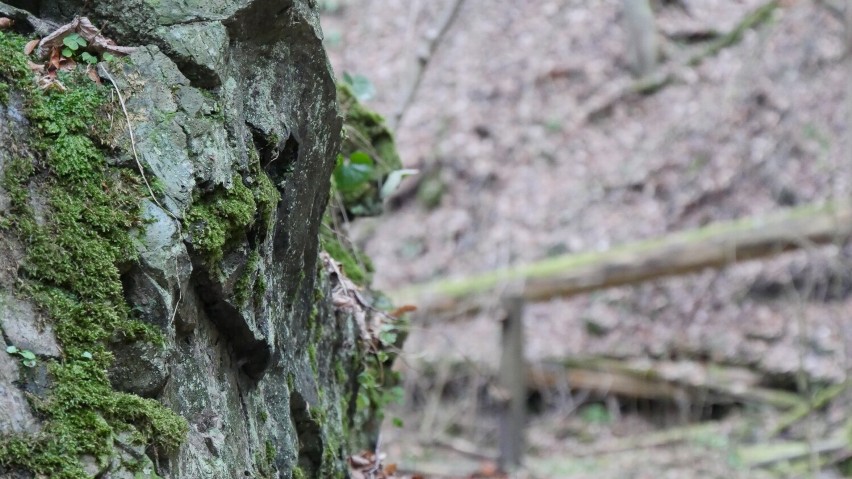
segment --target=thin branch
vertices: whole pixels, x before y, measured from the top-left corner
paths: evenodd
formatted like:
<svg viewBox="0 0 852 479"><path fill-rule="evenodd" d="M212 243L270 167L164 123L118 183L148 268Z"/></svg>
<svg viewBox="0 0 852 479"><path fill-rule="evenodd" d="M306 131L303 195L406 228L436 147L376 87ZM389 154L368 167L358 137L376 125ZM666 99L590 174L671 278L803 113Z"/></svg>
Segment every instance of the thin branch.
<svg viewBox="0 0 852 479"><path fill-rule="evenodd" d="M401 122L403 117L410 106L419 88L429 63L442 40L457 17L461 7L465 0L452 0L452 2L445 11L435 30L431 34L427 35L425 43L419 51L411 83L408 86L396 111L393 115L391 123L391 129L395 129Z"/></svg>

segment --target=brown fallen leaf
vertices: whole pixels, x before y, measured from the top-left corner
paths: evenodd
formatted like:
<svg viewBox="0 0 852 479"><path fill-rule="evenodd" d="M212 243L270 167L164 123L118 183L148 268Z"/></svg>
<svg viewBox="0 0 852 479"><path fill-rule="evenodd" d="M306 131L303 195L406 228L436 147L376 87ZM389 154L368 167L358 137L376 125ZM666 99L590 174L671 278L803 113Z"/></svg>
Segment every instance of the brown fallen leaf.
<svg viewBox="0 0 852 479"><path fill-rule="evenodd" d="M87 76L94 82L99 85L103 84L102 83L101 79L96 70L96 69L89 66L87 69Z"/></svg>
<svg viewBox="0 0 852 479"><path fill-rule="evenodd" d="M100 34L100 30L94 26L87 17L79 17L60 27L40 41L36 52L39 58L43 58L51 54L53 48L61 48L65 37L74 33L77 33L87 41L88 47L99 53L107 52L117 56L123 56L131 53L137 49L134 47L126 47L117 45L114 41Z"/></svg>
<svg viewBox="0 0 852 479"><path fill-rule="evenodd" d="M0 30L4 29L8 29L14 25L14 21L12 19L5 17L0 17Z"/></svg>
<svg viewBox="0 0 852 479"><path fill-rule="evenodd" d="M48 71L55 71L60 69L62 56L58 47L51 48L49 63L48 67Z"/></svg>
<svg viewBox="0 0 852 479"><path fill-rule="evenodd" d="M36 73L43 73L45 70L45 65L41 64L38 64L31 61L28 61L28 66L30 70Z"/></svg>
<svg viewBox="0 0 852 479"><path fill-rule="evenodd" d="M26 55L30 55L35 49L38 45L40 41L40 39L35 39L28 42L27 43L24 48L24 52Z"/></svg>
<svg viewBox="0 0 852 479"><path fill-rule="evenodd" d="M59 68L64 71L73 71L76 69L77 63L75 60L65 57L61 57L59 64Z"/></svg>
<svg viewBox="0 0 852 479"><path fill-rule="evenodd" d="M388 314L393 317L397 317L397 318L403 314L416 311L417 307L413 305L404 305L392 311Z"/></svg>

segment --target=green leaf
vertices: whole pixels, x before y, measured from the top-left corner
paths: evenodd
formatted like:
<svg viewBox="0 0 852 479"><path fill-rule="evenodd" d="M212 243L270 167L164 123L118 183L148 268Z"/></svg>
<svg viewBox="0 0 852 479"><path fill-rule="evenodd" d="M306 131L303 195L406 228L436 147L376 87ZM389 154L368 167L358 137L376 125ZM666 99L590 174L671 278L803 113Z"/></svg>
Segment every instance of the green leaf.
<svg viewBox="0 0 852 479"><path fill-rule="evenodd" d="M392 388L387 394L389 401L398 404L403 404L405 395L404 389L400 386L396 386Z"/></svg>
<svg viewBox="0 0 852 479"><path fill-rule="evenodd" d="M70 57L73 56L74 52L73 53L72 49L65 47L67 48L63 48L62 52L62 56L66 57Z"/></svg>
<svg viewBox="0 0 852 479"><path fill-rule="evenodd" d="M116 56L108 52L104 52L102 55L102 59L105 61L110 62L117 60Z"/></svg>
<svg viewBox="0 0 852 479"><path fill-rule="evenodd" d="M392 331L383 331L379 333L379 339L382 344L386 346L391 346L395 344L398 336L396 332Z"/></svg>
<svg viewBox="0 0 852 479"><path fill-rule="evenodd" d="M86 40L76 33L72 33L63 39L63 44L71 50L76 51L81 47L85 47L87 44Z"/></svg>
<svg viewBox="0 0 852 479"><path fill-rule="evenodd" d="M369 407L371 402L369 396L363 391L359 391L356 400L356 408L360 410L365 410Z"/></svg>
<svg viewBox="0 0 852 479"><path fill-rule="evenodd" d="M415 169L398 169L400 170L395 170L390 173L381 188L381 198L386 198L396 191L404 178L419 173L419 170Z"/></svg>
<svg viewBox="0 0 852 479"><path fill-rule="evenodd" d="M92 359L93 357L92 353L88 351L86 351L82 353L81 356L86 359Z"/></svg>
<svg viewBox="0 0 852 479"><path fill-rule="evenodd" d="M348 73L343 73L343 81L348 84L359 101L363 102L372 99L375 95L376 90L374 86L368 78L362 75L357 74L352 76Z"/></svg>
<svg viewBox="0 0 852 479"><path fill-rule="evenodd" d="M88 64L95 64L98 62L98 58L95 56L87 52L83 52L80 57L81 59L82 60Z"/></svg>
<svg viewBox="0 0 852 479"><path fill-rule="evenodd" d="M36 359L36 355L31 351L27 350L23 350L19 353L21 357L27 360L34 360Z"/></svg>
<svg viewBox="0 0 852 479"><path fill-rule="evenodd" d="M374 166L374 162L370 155L362 151L354 151L350 156L350 162L354 164Z"/></svg>
<svg viewBox="0 0 852 479"><path fill-rule="evenodd" d="M36 362L34 359L30 359L22 361L22 364L27 367L31 368L35 366Z"/></svg>
<svg viewBox="0 0 852 479"><path fill-rule="evenodd" d="M335 168L333 176L336 188L343 193L354 191L372 179L375 170L373 161L371 157L365 153L361 152L356 152L351 155L349 159L344 161Z"/></svg>
<svg viewBox="0 0 852 479"><path fill-rule="evenodd" d="M18 353L19 349L15 346L13 345L9 345L11 346L7 346L6 351L9 354L14 354Z"/></svg>
<svg viewBox="0 0 852 479"><path fill-rule="evenodd" d="M404 423L402 419L398 417L394 417L393 419L392 417L392 422L393 426L398 428L402 428L404 427Z"/></svg>

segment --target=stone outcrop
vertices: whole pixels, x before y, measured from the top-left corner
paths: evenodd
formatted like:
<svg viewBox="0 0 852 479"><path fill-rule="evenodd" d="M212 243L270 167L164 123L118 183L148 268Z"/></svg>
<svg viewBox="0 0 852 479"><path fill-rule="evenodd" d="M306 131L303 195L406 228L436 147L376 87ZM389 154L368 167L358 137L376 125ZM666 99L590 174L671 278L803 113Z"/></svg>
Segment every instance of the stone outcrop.
<svg viewBox="0 0 852 479"><path fill-rule="evenodd" d="M87 306L88 295L36 264L29 232L58 227L62 205L50 196L66 181L58 155L46 141L59 142L62 136L42 127L46 119L32 114L27 92L17 90L8 66L0 94L0 201L0 325L5 344L36 355L35 366L24 366L21 355L0 352L0 477L161 477L176 478L293 477L344 477L349 425L360 366L357 325L330 305L330 280L317 265L319 227L328 201L329 179L341 146L341 117L313 0L121 0L109 1L41 0L0 3L0 15L13 17L24 34L86 14L119 44L140 47L126 59L98 65L104 97L120 91L126 114L115 97L92 135L107 164L102 188L109 195L125 181L138 201L127 203L132 224L128 229L135 253L112 263L127 313L122 327L107 326L106 353L81 332L71 333L47 290ZM80 399L80 404L54 404L65 392L64 373L87 360L103 364L116 401ZM102 451L85 445L56 450L46 436L76 414L96 421ZM157 195L152 199L138 174L138 160ZM111 407L140 404L139 415ZM99 229L81 213L83 227ZM22 445L30 445L33 458L21 453ZM18 175L22 163L29 174Z"/></svg>

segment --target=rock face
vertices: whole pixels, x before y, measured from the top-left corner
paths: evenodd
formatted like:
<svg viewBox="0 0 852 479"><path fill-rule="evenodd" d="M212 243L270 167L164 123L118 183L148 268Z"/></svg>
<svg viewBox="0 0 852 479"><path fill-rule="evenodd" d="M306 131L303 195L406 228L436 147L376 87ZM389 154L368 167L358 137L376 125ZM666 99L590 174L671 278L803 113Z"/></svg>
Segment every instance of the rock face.
<svg viewBox="0 0 852 479"><path fill-rule="evenodd" d="M350 318L331 309L329 280L317 266L318 231L328 199L329 179L340 146L341 118L335 101L335 85L322 45L322 37L313 0L125 0L103 1L44 0L0 3L0 13L23 7L36 16L60 24L86 14L120 45L140 46L126 61L98 65L105 89L119 89L134 136L128 136L122 110L116 108L106 158L112 169L134 170L137 157L159 197L142 194L134 235L138 259L116 265L130 316L159 332L161 341L113 335L107 369L111 387L127 396L152 398L186 420L186 434L178 448L166 448L134 436L132 429L145 430L132 415L120 422L132 430L122 432L108 413L93 407L93 414L105 419L111 450L98 457L82 457L65 472L16 456L13 447L2 448L3 438L36 435L41 427L37 402L23 400L25 391L49 401L61 388L52 384L55 364L68 363L71 354L92 358L90 350L80 352L54 335L51 314L20 285L29 247L19 229L3 226L3 217L15 222L11 188L0 187L0 320L5 343L37 354L37 367L23 367L20 357L0 352L0 477L32 477L33 473L58 477L164 477L175 478L294 477L343 477L353 385L359 371L358 333ZM21 139L33 135L24 103L13 89L0 105L0 176L7 175L14 157L38 159L41 154ZM49 204L32 179L25 193L31 205Z"/></svg>

